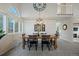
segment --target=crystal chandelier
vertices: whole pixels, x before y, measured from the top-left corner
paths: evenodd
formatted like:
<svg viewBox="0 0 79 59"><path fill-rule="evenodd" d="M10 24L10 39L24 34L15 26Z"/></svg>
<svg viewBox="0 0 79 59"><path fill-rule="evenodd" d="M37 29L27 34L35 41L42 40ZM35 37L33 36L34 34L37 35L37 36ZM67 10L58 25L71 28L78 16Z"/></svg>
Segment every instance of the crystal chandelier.
<svg viewBox="0 0 79 59"><path fill-rule="evenodd" d="M43 19L42 18L38 18L36 21L37 24L42 24L43 23Z"/></svg>
<svg viewBox="0 0 79 59"><path fill-rule="evenodd" d="M43 23L43 19L40 17L40 10L38 16L39 14L39 16L36 20L36 21L38 24L42 24Z"/></svg>

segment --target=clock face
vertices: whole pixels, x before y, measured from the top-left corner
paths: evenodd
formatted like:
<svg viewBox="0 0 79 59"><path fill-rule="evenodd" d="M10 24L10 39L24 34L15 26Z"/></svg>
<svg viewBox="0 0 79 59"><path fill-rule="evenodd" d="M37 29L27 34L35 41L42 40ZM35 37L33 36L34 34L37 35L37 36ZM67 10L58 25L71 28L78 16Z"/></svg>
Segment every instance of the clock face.
<svg viewBox="0 0 79 59"><path fill-rule="evenodd" d="M46 3L33 3L33 6L35 10L41 12L39 11L43 11L46 7Z"/></svg>

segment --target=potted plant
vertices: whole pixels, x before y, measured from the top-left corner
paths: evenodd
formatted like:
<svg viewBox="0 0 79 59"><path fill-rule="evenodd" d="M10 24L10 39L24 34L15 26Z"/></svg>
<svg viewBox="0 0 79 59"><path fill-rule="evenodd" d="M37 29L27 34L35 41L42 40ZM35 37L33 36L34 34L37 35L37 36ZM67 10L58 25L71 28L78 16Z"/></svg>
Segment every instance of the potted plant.
<svg viewBox="0 0 79 59"><path fill-rule="evenodd" d="M4 36L5 36L4 32L1 28L0 30L0 39Z"/></svg>

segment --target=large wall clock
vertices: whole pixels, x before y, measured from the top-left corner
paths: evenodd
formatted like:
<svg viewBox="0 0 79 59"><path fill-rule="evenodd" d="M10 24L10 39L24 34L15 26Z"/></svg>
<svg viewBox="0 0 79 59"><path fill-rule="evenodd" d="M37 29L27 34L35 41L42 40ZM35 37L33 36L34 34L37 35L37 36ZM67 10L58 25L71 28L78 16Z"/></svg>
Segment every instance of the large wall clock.
<svg viewBox="0 0 79 59"><path fill-rule="evenodd" d="M33 3L33 6L35 10L41 12L39 11L43 11L46 7L46 3Z"/></svg>

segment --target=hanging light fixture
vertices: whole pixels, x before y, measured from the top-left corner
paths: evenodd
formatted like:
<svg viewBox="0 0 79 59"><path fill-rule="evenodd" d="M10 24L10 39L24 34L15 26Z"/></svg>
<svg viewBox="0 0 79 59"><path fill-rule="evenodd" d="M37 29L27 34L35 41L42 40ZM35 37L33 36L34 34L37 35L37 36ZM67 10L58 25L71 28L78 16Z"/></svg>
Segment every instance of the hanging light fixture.
<svg viewBox="0 0 79 59"><path fill-rule="evenodd" d="M36 22L40 24L41 22L42 24L43 20L40 16L40 12L45 10L46 6L46 3L33 3L33 6L35 10L39 12L39 17L40 18L36 19Z"/></svg>
<svg viewBox="0 0 79 59"><path fill-rule="evenodd" d="M36 11L38 11L38 18L37 18L35 23L37 24L35 24L37 27L36 26L38 34L42 31L42 29L43 20L40 16L40 12L43 11L46 7L46 3L34 3L33 6Z"/></svg>
<svg viewBox="0 0 79 59"><path fill-rule="evenodd" d="M43 20L40 16L40 11L39 13L39 18L36 20L38 24L41 24Z"/></svg>

